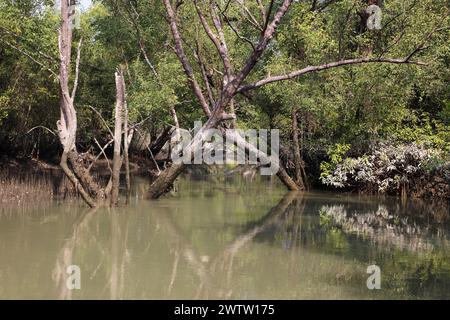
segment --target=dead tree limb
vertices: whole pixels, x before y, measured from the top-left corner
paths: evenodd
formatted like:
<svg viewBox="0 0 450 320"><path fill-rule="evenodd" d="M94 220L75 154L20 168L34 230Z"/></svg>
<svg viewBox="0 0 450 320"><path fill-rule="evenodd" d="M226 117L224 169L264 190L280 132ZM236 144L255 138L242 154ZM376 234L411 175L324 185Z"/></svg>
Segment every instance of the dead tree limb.
<svg viewBox="0 0 450 320"><path fill-rule="evenodd" d="M100 151L99 153L89 166L88 168L88 172L89 171L99 158L102 154L104 156L107 163L108 168L111 174L112 174L112 169L110 165L110 162L105 152L105 150L110 144L114 142L114 139L110 140L104 147L101 147L101 146L96 138L94 138L94 140L97 145L100 149Z"/></svg>
<svg viewBox="0 0 450 320"><path fill-rule="evenodd" d="M191 86L205 113L209 116L211 113L208 104L196 79L195 80L194 72L184 51L182 43L181 36L178 29L176 17L175 13L169 0L163 0L169 18L169 22L171 30L174 40L176 53L183 67L185 73Z"/></svg>
<svg viewBox="0 0 450 320"><path fill-rule="evenodd" d="M129 197L131 188L130 172L129 155L129 146L133 137L134 131L134 129L129 129L128 120L129 122L128 115L128 106L126 100L124 100L124 150L123 154L124 156L125 174L126 190L126 194L127 202Z"/></svg>
<svg viewBox="0 0 450 320"><path fill-rule="evenodd" d="M111 199L111 205L117 205L118 203L119 188L120 182L120 172L122 164L121 153L122 127L122 122L124 105L125 97L125 87L124 82L123 75L121 71L117 71L115 74L116 94L115 113L114 143L113 162L112 182Z"/></svg>
<svg viewBox="0 0 450 320"><path fill-rule="evenodd" d="M309 66L299 70L293 71L289 73L283 75L271 76L253 83L245 85L239 88L240 93L261 87L261 86L275 82L293 79L309 73L321 71L347 65L352 65L370 63L380 63L401 64L405 64L426 65L425 63L418 61L411 61L411 54L404 58L398 59L377 57L373 58L366 58L350 59L314 66Z"/></svg>

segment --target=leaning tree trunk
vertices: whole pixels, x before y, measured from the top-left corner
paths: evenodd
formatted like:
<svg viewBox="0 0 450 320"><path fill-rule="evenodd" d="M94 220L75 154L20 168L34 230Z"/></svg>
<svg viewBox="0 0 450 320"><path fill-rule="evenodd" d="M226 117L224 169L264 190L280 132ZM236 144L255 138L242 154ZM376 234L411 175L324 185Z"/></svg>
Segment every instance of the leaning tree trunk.
<svg viewBox="0 0 450 320"><path fill-rule="evenodd" d="M243 147L246 151L255 155L259 158L261 162L267 164L277 160L279 168L277 174L277 175L284 185L291 191L300 191L299 187L290 177L278 159L274 159L259 150L252 144L246 141L246 139L236 133L232 136L238 145ZM151 185L149 191L149 197L154 199L158 198L170 189L171 186L179 175L182 173L186 166L184 163L175 163L164 171L163 171ZM193 152L199 149L196 148L202 148L202 143L205 130L210 129L215 127L215 121L208 121L199 131L194 137L191 143L185 148L184 153L190 154L192 159Z"/></svg>
<svg viewBox="0 0 450 320"><path fill-rule="evenodd" d="M299 187L301 190L305 190L305 185L302 176L303 161L302 160L300 150L300 145L298 137L299 133L298 125L297 120L297 110L293 108L292 113L292 130L294 150L295 177L295 182Z"/></svg>
<svg viewBox="0 0 450 320"><path fill-rule="evenodd" d="M172 165L161 173L151 185L148 193L149 197L154 199L158 198L169 190L172 185L176 179L183 171L186 167L186 163L180 162L178 163L172 163ZM208 121L197 133L183 151L184 154L189 154L191 159L192 159L194 151L202 147L202 142L204 133L207 128L209 128L210 122Z"/></svg>
<svg viewBox="0 0 450 320"><path fill-rule="evenodd" d="M182 163L177 164L173 164L168 168L161 173L155 181L151 185L148 193L149 197L153 199L157 199L168 191L176 179L183 171L186 167L186 165Z"/></svg>
<svg viewBox="0 0 450 320"><path fill-rule="evenodd" d="M299 187L292 179L287 173L281 162L279 158L275 159L269 156L263 152L259 150L252 144L248 142L240 134L235 134L234 137L237 143L245 147L245 151L249 153L255 154L260 160L260 162L267 164L272 164L273 161L276 161L278 165L278 170L276 174L283 184L291 191L302 191Z"/></svg>
<svg viewBox="0 0 450 320"><path fill-rule="evenodd" d="M185 52L183 47L182 38L178 29L176 11L173 7L170 0L162 0L166 9L168 21L175 45L175 51L186 75L190 85L208 120L202 128L196 135L193 142L187 147L189 153L196 149L201 142L204 129L217 129L224 120L231 120L235 121L236 117L234 114L226 114L227 107L233 107L233 99L237 94L243 82L253 69L266 49L268 44L272 38L280 22L281 18L285 15L293 0L284 0L272 17L267 16L260 38L253 51L247 59L243 67L238 73L234 74L229 57L228 50L223 34L222 23L217 14L215 6L211 6L210 12L214 25L219 37L217 38L214 34L196 1L194 2L199 19L205 31L218 51L224 66L224 85L218 98L210 107L204 95L200 86L195 77L193 69ZM155 199L165 192L183 170L186 165L178 164L174 165L160 174L150 188L150 196ZM295 183L286 173L280 163L280 169L278 175L284 184L291 190L298 190L299 188ZM257 154L273 161L280 161L263 154Z"/></svg>

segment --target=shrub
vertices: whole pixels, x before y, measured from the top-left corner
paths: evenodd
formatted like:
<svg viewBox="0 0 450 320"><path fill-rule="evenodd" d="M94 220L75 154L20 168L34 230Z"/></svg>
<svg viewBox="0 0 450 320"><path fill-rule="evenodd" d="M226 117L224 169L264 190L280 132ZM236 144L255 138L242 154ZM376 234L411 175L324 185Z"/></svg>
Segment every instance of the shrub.
<svg viewBox="0 0 450 320"><path fill-rule="evenodd" d="M432 171L440 168L448 162L440 156L437 150L416 143L402 144L396 145L385 142L379 142L372 147L368 154L357 158L346 158L337 163L332 171L323 171L321 177L322 183L331 186L339 188L356 188L383 193L390 193L397 194L415 178L425 175Z"/></svg>

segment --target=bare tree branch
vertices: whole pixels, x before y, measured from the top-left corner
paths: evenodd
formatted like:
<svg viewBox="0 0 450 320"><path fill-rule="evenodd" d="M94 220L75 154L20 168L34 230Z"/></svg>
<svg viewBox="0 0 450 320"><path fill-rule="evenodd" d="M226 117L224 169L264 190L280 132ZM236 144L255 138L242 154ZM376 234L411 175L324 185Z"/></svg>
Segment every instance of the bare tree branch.
<svg viewBox="0 0 450 320"><path fill-rule="evenodd" d="M201 55L198 40L197 42L197 47L194 51L194 55L199 65L205 85L208 94L208 98L211 105L213 106L215 105L215 101L212 89L209 82L207 73L206 68Z"/></svg>
<svg viewBox="0 0 450 320"><path fill-rule="evenodd" d="M194 0L194 4L198 16L203 28L211 41L212 41L218 52L223 62L224 66L224 71L228 78L231 78L232 74L231 73L231 64L229 59L227 47L226 48L223 32L221 35L221 26L219 21L218 23L217 17L214 16L213 9L211 9L211 13L214 24L219 33L219 37L214 34L209 25L198 4L198 0Z"/></svg>
<svg viewBox="0 0 450 320"><path fill-rule="evenodd" d="M274 4L274 0L271 0L267 13L265 14L266 18L265 22L264 23L264 27L262 32L263 34L266 30L268 26L270 19L271 14L273 9Z"/></svg>
<svg viewBox="0 0 450 320"><path fill-rule="evenodd" d="M41 51L38 46L29 39L26 38L2 26L0 26L0 28L3 32L12 36L17 39L23 40L22 41L30 44L33 48L32 47L33 51L34 52L53 62L55 62L57 59Z"/></svg>
<svg viewBox="0 0 450 320"><path fill-rule="evenodd" d="M238 92L240 93L254 89L270 83L291 79L301 76L308 73L321 71L346 65L351 65L367 63L382 63L401 64L405 64L426 65L425 63L418 61L411 61L409 56L401 59L383 58L368 58L350 59L314 66L309 66L302 69L291 72L287 74L275 76L271 76L253 83L245 85L239 88Z"/></svg>
<svg viewBox="0 0 450 320"><path fill-rule="evenodd" d="M248 43L249 43L252 48L253 52L256 49L252 41L249 39L241 35L237 29L233 25L226 15L223 12L223 15L224 19L227 24L235 34L238 38Z"/></svg>
<svg viewBox="0 0 450 320"><path fill-rule="evenodd" d="M436 28L429 32L423 40L408 56L405 60L408 61L416 54L421 51L426 49L427 48L425 45L428 40L430 40L435 33L443 30L447 30L450 29L450 27L439 27L441 28Z"/></svg>
<svg viewBox="0 0 450 320"><path fill-rule="evenodd" d="M109 141L102 147L101 146L96 138L94 138L95 143L96 143L100 150L99 154L97 155L87 169L87 171L90 171L92 167L100 157L102 155L105 157L107 164L109 170L112 175L112 169L110 165L110 162L106 154L105 153L106 148L113 142L114 142L114 138Z"/></svg>
<svg viewBox="0 0 450 320"><path fill-rule="evenodd" d="M102 116L100 112L93 107L89 105L87 105L87 107L94 111L98 116L101 120L108 131L110 133L111 137L114 137L114 135L111 129L106 121Z"/></svg>
<svg viewBox="0 0 450 320"><path fill-rule="evenodd" d="M278 9L274 16L273 20L267 24L267 28L263 32L255 49L247 60L244 66L239 73L236 74L233 78L224 88L219 99L216 103L213 113L210 117L209 122L204 125L211 126L215 126L218 122L222 121L222 114L225 108L231 101L237 92L243 81L247 77L261 57L274 34L282 18L286 13L293 1L294 0L283 0L283 2Z"/></svg>
<svg viewBox="0 0 450 320"><path fill-rule="evenodd" d="M30 54L7 41L8 40L1 39L2 43L3 42L10 47L15 50L22 54L33 62L37 64L49 72L56 77L58 77L57 73L55 72L49 67L45 65L36 59Z"/></svg>
<svg viewBox="0 0 450 320"><path fill-rule="evenodd" d="M153 153L150 147L150 146L147 145L146 147L149 152L153 162L154 162L155 166L158 171L158 174L162 172L161 171L157 162L154 157ZM136 131L141 138L144 138L144 136L143 136L138 128L136 128Z"/></svg>
<svg viewBox="0 0 450 320"><path fill-rule="evenodd" d="M139 14L136 9L132 2L133 1L128 1L130 6L128 6L132 9L133 13L128 10L127 10L131 18L130 20L132 24L136 31L136 35L138 44L145 61L147 63L151 70L154 75L157 76L157 72L156 69L148 57L143 40L142 38L140 28L137 19L139 19ZM127 6L124 7L128 8Z"/></svg>
<svg viewBox="0 0 450 320"><path fill-rule="evenodd" d="M265 10L261 0L256 0L257 3L260 11L260 15L263 22L264 22L264 24L267 19Z"/></svg>
<svg viewBox="0 0 450 320"><path fill-rule="evenodd" d="M50 129L47 127L40 125L38 126L36 126L27 131L26 135L27 134L28 134L36 129L40 128L43 129L56 136L55 132Z"/></svg>
<svg viewBox="0 0 450 320"><path fill-rule="evenodd" d="M245 6L245 2L241 0L237 1L242 5L243 9L247 16L246 18L249 23L257 29L262 32L263 31L263 27L262 27L254 16L249 9Z"/></svg>
<svg viewBox="0 0 450 320"><path fill-rule="evenodd" d="M195 94L200 102L201 106L205 113L208 117L211 115L211 111L198 83L195 78L193 70L185 54L182 44L180 33L179 33L175 14L171 4L170 5L170 0L163 0L168 15L170 27L174 39L175 45L175 50L178 57L181 63Z"/></svg>
<svg viewBox="0 0 450 320"><path fill-rule="evenodd" d="M76 61L75 74L74 85L73 85L71 97L72 102L73 104L74 100L78 84L79 72L80 57L82 41L82 39L81 37L77 48L77 56Z"/></svg>

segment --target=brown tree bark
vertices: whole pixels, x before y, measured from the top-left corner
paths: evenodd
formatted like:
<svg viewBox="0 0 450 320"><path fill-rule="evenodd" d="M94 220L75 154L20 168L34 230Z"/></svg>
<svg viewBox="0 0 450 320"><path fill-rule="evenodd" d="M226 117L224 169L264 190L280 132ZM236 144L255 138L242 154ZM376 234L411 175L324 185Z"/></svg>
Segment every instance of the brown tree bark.
<svg viewBox="0 0 450 320"><path fill-rule="evenodd" d="M70 12L68 1L61 1L61 25L58 40L60 60L59 80L60 86L60 104L61 114L60 118L57 122L58 134L63 150L60 162L61 167L69 179L74 185L89 206L95 207L98 199L104 198L104 193L99 185L94 180L87 169L83 165L76 149L76 141L77 119L74 103L78 82L79 66L82 40L79 42L75 67L75 76L71 93L69 87L69 80L70 76L72 36L71 23L72 16Z"/></svg>
<svg viewBox="0 0 450 320"><path fill-rule="evenodd" d="M178 164L173 164L168 168L162 172L158 178L154 181L150 187L148 194L150 198L154 199L158 198L167 192L173 183L176 179L183 171L186 167L186 165L182 163Z"/></svg>
<svg viewBox="0 0 450 320"><path fill-rule="evenodd" d="M166 142L170 140L173 130L173 127L169 126L166 126L162 132L150 146L149 149L153 155L157 155L164 146Z"/></svg>
<svg viewBox="0 0 450 320"><path fill-rule="evenodd" d="M187 165L183 163L172 164L172 165L161 173L155 181L151 184L149 191L149 197L154 199L159 197L165 193L170 187L178 176L179 176ZM257 149L254 145L246 141L243 137L238 134L231 135L235 140L237 144L245 148L246 152L254 154L259 158L262 163L271 163L272 159L266 154ZM191 143L185 148L184 152L191 155L192 160L194 150L202 149L202 139L205 130L212 129L214 122L207 122L198 132L193 138ZM293 181L279 161L278 162L279 168L277 175L285 186L292 191L299 191L300 189L298 185ZM226 131L221 131L224 136Z"/></svg>
<svg viewBox="0 0 450 320"><path fill-rule="evenodd" d="M297 118L297 111L294 107L292 110L291 118L292 116L292 129L293 141L294 153L295 175L295 182L299 187L300 191L305 189L305 185L303 180L302 175L303 162L301 156L300 145L298 137L299 133Z"/></svg>

